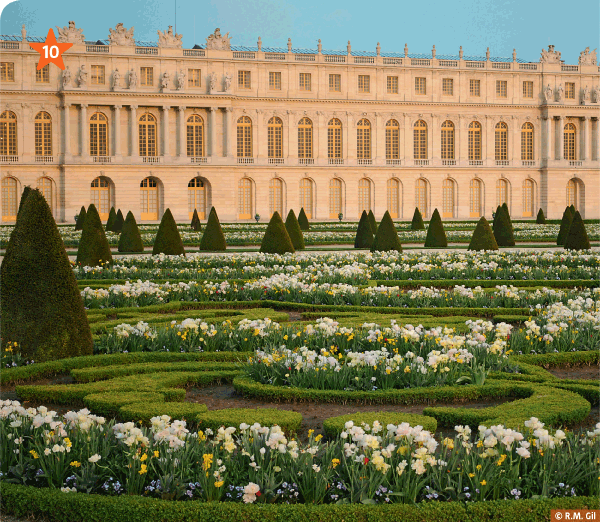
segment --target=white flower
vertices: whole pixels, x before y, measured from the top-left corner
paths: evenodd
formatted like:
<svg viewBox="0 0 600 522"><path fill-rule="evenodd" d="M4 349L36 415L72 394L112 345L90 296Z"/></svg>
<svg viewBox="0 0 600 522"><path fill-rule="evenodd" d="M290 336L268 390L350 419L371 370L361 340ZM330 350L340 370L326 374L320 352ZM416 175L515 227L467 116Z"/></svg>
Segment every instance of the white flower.
<svg viewBox="0 0 600 522"><path fill-rule="evenodd" d="M95 463L101 460L101 456L97 454L95 454L89 458L88 461L91 463Z"/></svg>
<svg viewBox="0 0 600 522"><path fill-rule="evenodd" d="M250 482L244 489L243 501L246 503L252 503L256 501L257 495L256 495L260 490L260 486L252 482Z"/></svg>
<svg viewBox="0 0 600 522"><path fill-rule="evenodd" d="M530 452L526 449L522 447L519 447L516 451L518 455L525 459L530 457Z"/></svg>

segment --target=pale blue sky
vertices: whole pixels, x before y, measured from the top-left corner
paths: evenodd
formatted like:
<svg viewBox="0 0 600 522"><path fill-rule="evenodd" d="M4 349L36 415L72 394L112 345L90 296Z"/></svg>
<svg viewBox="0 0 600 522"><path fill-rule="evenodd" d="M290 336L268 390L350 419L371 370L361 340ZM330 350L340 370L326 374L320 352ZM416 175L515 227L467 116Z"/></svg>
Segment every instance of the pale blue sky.
<svg viewBox="0 0 600 522"><path fill-rule="evenodd" d="M439 54L457 54L461 44L466 55L483 55L488 45L493 56L510 56L515 46L519 58L538 62L541 48L553 43L567 63L577 63L579 52L589 45L593 49L599 46L600 9L598 0L583 0L567 2L563 0L432 0L428 2L350 1L344 3L313 0L214 0L200 2L192 0L60 0L53 2L46 0L20 0L5 7L0 21L2 34L20 34L21 23L25 23L30 35L45 36L49 27L68 25L68 20L75 20L77 27L83 28L87 40L107 39L109 28L122 21L127 28L134 24L136 40L157 41L156 31L175 24L175 1L177 5L177 32L183 34L184 47L205 43L205 39L218 25L224 34L229 31L233 37L232 44L254 46L260 34L264 46L285 47L289 36L295 48L316 48L318 38L322 39L324 49L345 49L347 41L351 40L353 50L374 50L377 42L381 42L382 52L402 52L406 41L411 53L429 53L434 43Z"/></svg>

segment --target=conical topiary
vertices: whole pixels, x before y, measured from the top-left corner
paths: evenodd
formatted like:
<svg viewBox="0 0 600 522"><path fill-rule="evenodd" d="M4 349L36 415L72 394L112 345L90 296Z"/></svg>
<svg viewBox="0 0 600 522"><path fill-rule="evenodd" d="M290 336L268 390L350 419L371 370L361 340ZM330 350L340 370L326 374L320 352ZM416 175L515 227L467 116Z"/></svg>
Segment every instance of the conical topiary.
<svg viewBox="0 0 600 522"><path fill-rule="evenodd" d="M27 197L31 190L34 190L29 186L25 186L21 195L21 197L17 214L18 215Z"/></svg>
<svg viewBox="0 0 600 522"><path fill-rule="evenodd" d="M292 242L292 244L295 250L300 250L305 249L305 245L302 232L297 219L293 210L294 209L290 209L285 223L285 227Z"/></svg>
<svg viewBox="0 0 600 522"><path fill-rule="evenodd" d="M371 224L367 214L365 210L363 210L359 222L354 244L354 248L371 248L373 243L374 237Z"/></svg>
<svg viewBox="0 0 600 522"><path fill-rule="evenodd" d="M371 247L371 251L395 251L402 252L401 244L392 219L388 211L386 211L379 225Z"/></svg>
<svg viewBox="0 0 600 522"><path fill-rule="evenodd" d="M411 230L425 230L425 227L423 219L420 210L416 206L414 213L411 224Z"/></svg>
<svg viewBox="0 0 600 522"><path fill-rule="evenodd" d="M84 222L76 260L77 264L81 266L97 266L103 264L112 262L112 257L110 248L97 210L94 204L90 204L86 213L86 217Z"/></svg>
<svg viewBox="0 0 600 522"><path fill-rule="evenodd" d="M564 247L565 249L576 250L587 250L591 248L590 242L582 219L579 211L576 211L567 236L565 240Z"/></svg>
<svg viewBox="0 0 600 522"><path fill-rule="evenodd" d="M138 226L133 213L129 211L123 225L121 233L119 238L118 249L119 252L144 252L144 246Z"/></svg>
<svg viewBox="0 0 600 522"><path fill-rule="evenodd" d="M494 221L493 232L498 246L506 247L515 245L515 240L509 216L505 207L500 206Z"/></svg>
<svg viewBox="0 0 600 522"><path fill-rule="evenodd" d="M299 214L298 218L298 222L301 230L306 231L310 230L310 225L307 217L303 207L302 207Z"/></svg>
<svg viewBox="0 0 600 522"><path fill-rule="evenodd" d="M557 246L563 246L565 242L567 236L574 216L574 212L572 212L571 207L566 207L565 211L564 211L560 225L559 233L557 239Z"/></svg>
<svg viewBox="0 0 600 522"><path fill-rule="evenodd" d="M507 219L508 217L508 222L510 225L511 234L512 234L514 238L514 229L510 215L509 209L507 204L505 201L502 206L505 212Z"/></svg>
<svg viewBox="0 0 600 522"><path fill-rule="evenodd" d="M82 206L78 215L77 220L75 226L75 230L82 230L86 215L86 210L84 206Z"/></svg>
<svg viewBox="0 0 600 522"><path fill-rule="evenodd" d="M167 208L163 215L153 246L153 255L159 254L172 255L185 255L185 252L182 240L178 230L177 225L172 215L171 211Z"/></svg>
<svg viewBox="0 0 600 522"><path fill-rule="evenodd" d="M542 208L540 208L537 215L536 220L536 224L546 224L546 219Z"/></svg>
<svg viewBox="0 0 600 522"><path fill-rule="evenodd" d="M191 229L198 232L201 231L201 224L197 210L198 209L194 209L194 211L191 223Z"/></svg>
<svg viewBox="0 0 600 522"><path fill-rule="evenodd" d="M218 217L215 208L212 206L204 231L199 249L202 251L221 251L226 250L227 245Z"/></svg>
<svg viewBox="0 0 600 522"><path fill-rule="evenodd" d="M82 298L61 237L46 200L38 190L31 190L24 201L0 269L1 319L2 343L17 342L23 358L37 362L92 354L93 342Z"/></svg>
<svg viewBox="0 0 600 522"><path fill-rule="evenodd" d="M433 213L430 221L424 246L430 248L448 247L447 238L439 212L436 207Z"/></svg>
<svg viewBox="0 0 600 522"><path fill-rule="evenodd" d="M478 251L487 250L498 250L498 246L492 230L487 220L482 216L479 221L474 232L468 248L468 250L474 250Z"/></svg>
<svg viewBox="0 0 600 522"><path fill-rule="evenodd" d="M117 215L114 207L111 207L108 218L106 224L105 230L108 231L112 231L114 223L116 219Z"/></svg>
<svg viewBox="0 0 600 522"><path fill-rule="evenodd" d="M571 204L569 207L571 211L571 215L574 217L576 210L575 206L573 205L575 204Z"/></svg>
<svg viewBox="0 0 600 522"><path fill-rule="evenodd" d="M293 253L295 250L291 239L283 222L279 213L275 211L268 225L260 247L260 252L265 253L270 253L283 254L289 252Z"/></svg>
<svg viewBox="0 0 600 522"><path fill-rule="evenodd" d="M499 219L502 212L502 206L500 205L498 205L496 210L494 214L493 215L492 230L494 230L497 225Z"/></svg>
<svg viewBox="0 0 600 522"><path fill-rule="evenodd" d="M368 216L368 218L372 231L374 237L376 233L378 228L378 226L374 214L371 209L370 211L369 209Z"/></svg>
<svg viewBox="0 0 600 522"><path fill-rule="evenodd" d="M115 220L113 224L112 231L116 233L121 233L124 223L124 218L121 210L119 209L117 212Z"/></svg>

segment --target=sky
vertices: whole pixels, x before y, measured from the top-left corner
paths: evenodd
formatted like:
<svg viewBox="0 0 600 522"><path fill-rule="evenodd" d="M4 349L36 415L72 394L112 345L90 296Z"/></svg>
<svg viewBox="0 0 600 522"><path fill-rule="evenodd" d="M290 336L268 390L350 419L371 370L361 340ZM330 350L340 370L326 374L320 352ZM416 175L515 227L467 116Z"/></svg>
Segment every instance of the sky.
<svg viewBox="0 0 600 522"><path fill-rule="evenodd" d="M318 38L322 39L323 49L342 51L351 40L353 50L374 50L379 41L383 52L402 52L407 42L410 53L430 53L434 43L438 54L457 54L462 44L465 56L482 56L489 45L492 56L509 57L515 47L518 57L530 61L539 61L541 49L553 43L566 63L576 64L581 50L599 47L600 3L596 0L583 0L567 2L563 0L425 0L409 2L381 0L377 3L349 0L345 3L316 0L124 0L78 1L18 0L8 4L3 10L0 20L1 34L20 34L21 25L25 24L29 35L45 37L50 27L67 26L69 20L75 20L77 28L83 28L86 40L107 39L110 28L121 22L128 28L134 26L136 40L157 42L157 29L164 30L171 24L182 34L184 47L191 48L196 43L203 44L217 26L223 34L229 32L234 45L255 46L259 35L265 47L286 47L288 38L292 38L293 48L316 48ZM9 1L0 0L0 7Z"/></svg>

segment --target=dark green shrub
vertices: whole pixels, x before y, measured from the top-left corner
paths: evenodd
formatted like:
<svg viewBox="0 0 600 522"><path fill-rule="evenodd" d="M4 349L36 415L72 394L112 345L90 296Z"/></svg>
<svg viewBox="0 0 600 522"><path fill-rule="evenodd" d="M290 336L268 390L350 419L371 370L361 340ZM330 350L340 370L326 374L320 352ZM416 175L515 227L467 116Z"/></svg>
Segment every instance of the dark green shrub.
<svg viewBox="0 0 600 522"><path fill-rule="evenodd" d="M498 205L496 210L494 214L493 215L492 230L495 230L495 228L499 219L500 215L502 212L502 206Z"/></svg>
<svg viewBox="0 0 600 522"><path fill-rule="evenodd" d="M38 190L31 190L24 201L0 269L1 289L1 326L3 343L18 342L22 357L39 362L82 355L91 355L93 345L91 333L79 289L59 232L47 202Z"/></svg>
<svg viewBox="0 0 600 522"><path fill-rule="evenodd" d="M119 410L119 416L122 420L136 422L140 421L145 425L150 425L150 418L157 416L167 415L174 419L184 419L188 420L193 419L199 414L207 411L207 406L204 404L185 402L165 402L160 400L156 402L141 401L137 402L131 402L122 406Z"/></svg>
<svg viewBox="0 0 600 522"><path fill-rule="evenodd" d="M506 202L505 201L502 205L502 207L505 211L508 218L510 221L510 214L508 206Z"/></svg>
<svg viewBox="0 0 600 522"><path fill-rule="evenodd" d="M169 208L167 208L162 218L153 247L153 255L160 254L160 253L168 255L185 255L182 239L181 238L175 221Z"/></svg>
<svg viewBox="0 0 600 522"><path fill-rule="evenodd" d="M330 418L324 420L323 424L323 428L328 437L335 438L345 429L345 422L352 421L356 426L360 426L365 423L372 427L375 420L378 421L384 428L389 424L399 425L404 422L408 423L411 427L422 426L424 430L434 433L437 428L437 422L435 418L422 415L398 412L358 412Z"/></svg>
<svg viewBox="0 0 600 522"><path fill-rule="evenodd" d="M557 246L563 246L565 242L567 236L574 216L574 211L571 210L571 207L567 207L563 213L562 219L560 225L559 233L557 239Z"/></svg>
<svg viewBox="0 0 600 522"><path fill-rule="evenodd" d="M121 233L124 223L124 218L121 210L119 209L117 213L116 218L113 224L112 231L116 233Z"/></svg>
<svg viewBox="0 0 600 522"><path fill-rule="evenodd" d="M298 218L298 222L300 227L302 231L308 231L310 228L309 222L303 207L302 207L299 214Z"/></svg>
<svg viewBox="0 0 600 522"><path fill-rule="evenodd" d="M111 207L108 218L106 224L105 230L108 231L112 231L117 215L114 207Z"/></svg>
<svg viewBox="0 0 600 522"><path fill-rule="evenodd" d="M245 423L249 425L256 423L266 426L278 425L288 434L296 433L300 428L302 421L302 414L293 411L283 410L272 408L258 408L256 409L236 408L231 409L213 410L197 414L193 420L190 416L190 419L198 423L198 428L204 430L211 428L215 434L221 426L238 428L241 423Z"/></svg>
<svg viewBox="0 0 600 522"><path fill-rule="evenodd" d="M371 251L395 251L402 252L401 244L392 219L388 211L386 211L379 225L371 247Z"/></svg>
<svg viewBox="0 0 600 522"><path fill-rule="evenodd" d="M446 235L438 209L436 208L433 213L430 221L424 246L431 248L447 247L448 244Z"/></svg>
<svg viewBox="0 0 600 522"><path fill-rule="evenodd" d="M133 213L129 211L123 225L118 245L118 252L144 252L144 247L139 229Z"/></svg>
<svg viewBox="0 0 600 522"><path fill-rule="evenodd" d="M537 215L536 220L536 224L544 224L546 223L546 219L542 208L540 208Z"/></svg>
<svg viewBox="0 0 600 522"><path fill-rule="evenodd" d="M84 206L82 206L78 215L77 221L75 225L75 230L81 230L83 229L83 225L85 221L86 214L86 210Z"/></svg>
<svg viewBox="0 0 600 522"><path fill-rule="evenodd" d="M575 211L576 213L576 209L574 205L575 204L571 204L569 207L571 211L572 216L574 217Z"/></svg>
<svg viewBox="0 0 600 522"><path fill-rule="evenodd" d="M374 215L371 209L370 211L369 209L368 218L372 231L374 237L377 232L378 226Z"/></svg>
<svg viewBox="0 0 600 522"><path fill-rule="evenodd" d="M414 213L411 224L411 230L425 230L425 227L423 219L420 210L416 206Z"/></svg>
<svg viewBox="0 0 600 522"><path fill-rule="evenodd" d="M267 253L272 253L283 254L287 252L295 252L294 246L285 226L277 210L273 215L268 225L260 247L260 252Z"/></svg>
<svg viewBox="0 0 600 522"><path fill-rule="evenodd" d="M485 217L482 216L477 225L469 244L468 250L498 250L498 245L491 228Z"/></svg>
<svg viewBox="0 0 600 522"><path fill-rule="evenodd" d="M226 250L227 245L218 217L215 208L212 206L204 232L199 249L202 251L221 251Z"/></svg>
<svg viewBox="0 0 600 522"><path fill-rule="evenodd" d="M29 186L25 186L22 193L17 214L18 215L19 214L24 203L27 197L31 190L34 190Z"/></svg>
<svg viewBox="0 0 600 522"><path fill-rule="evenodd" d="M371 248L373 243L374 237L371 224L367 214L365 210L363 210L358 226L354 244L354 248Z"/></svg>
<svg viewBox="0 0 600 522"><path fill-rule="evenodd" d="M302 231L297 220L293 209L290 209L285 223L285 227L292 242L293 246L295 250L300 250L305 249L305 245L303 237Z"/></svg>
<svg viewBox="0 0 600 522"><path fill-rule="evenodd" d="M591 247L585 227L579 211L576 211L567 236L564 243L564 248L566 249L575 250L590 249Z"/></svg>
<svg viewBox="0 0 600 522"><path fill-rule="evenodd" d="M502 206L498 207L498 211L495 217L493 231L496 242L498 246L514 246L515 244L513 229L506 207Z"/></svg>
<svg viewBox="0 0 600 522"><path fill-rule="evenodd" d="M201 231L201 224L197 210L198 209L194 209L194 211L191 223L191 229L195 231Z"/></svg>
<svg viewBox="0 0 600 522"><path fill-rule="evenodd" d="M79 244L76 262L82 266L97 266L103 264L112 262L112 257L110 248L97 210L93 203L88 208L83 226L81 238Z"/></svg>

